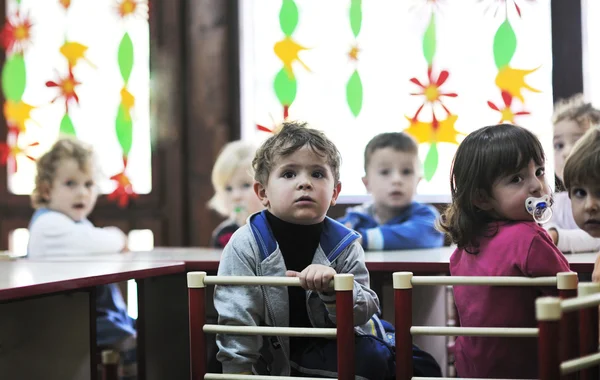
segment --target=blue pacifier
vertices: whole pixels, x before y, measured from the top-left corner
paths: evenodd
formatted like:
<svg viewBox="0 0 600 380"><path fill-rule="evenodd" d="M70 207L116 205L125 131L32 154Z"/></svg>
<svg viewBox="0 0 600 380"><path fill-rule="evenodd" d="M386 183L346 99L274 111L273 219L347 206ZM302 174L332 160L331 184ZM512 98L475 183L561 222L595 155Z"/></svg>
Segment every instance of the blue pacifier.
<svg viewBox="0 0 600 380"><path fill-rule="evenodd" d="M551 218L553 214L552 210L550 206L551 204L549 195L544 195L539 198L534 197L530 197L526 199L525 203L525 207L528 213L532 215L534 219L537 223L544 223L548 222Z"/></svg>

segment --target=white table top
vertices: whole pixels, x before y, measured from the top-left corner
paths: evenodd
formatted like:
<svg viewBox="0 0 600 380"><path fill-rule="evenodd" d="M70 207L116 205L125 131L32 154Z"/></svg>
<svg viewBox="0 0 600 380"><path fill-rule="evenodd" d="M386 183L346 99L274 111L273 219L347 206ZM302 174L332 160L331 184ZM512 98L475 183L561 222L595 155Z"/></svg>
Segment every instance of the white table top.
<svg viewBox="0 0 600 380"><path fill-rule="evenodd" d="M0 301L85 288L133 279L137 279L177 273L182 273L185 269L184 263L180 261L164 262L122 261L65 262L33 261L26 259L0 261Z"/></svg>

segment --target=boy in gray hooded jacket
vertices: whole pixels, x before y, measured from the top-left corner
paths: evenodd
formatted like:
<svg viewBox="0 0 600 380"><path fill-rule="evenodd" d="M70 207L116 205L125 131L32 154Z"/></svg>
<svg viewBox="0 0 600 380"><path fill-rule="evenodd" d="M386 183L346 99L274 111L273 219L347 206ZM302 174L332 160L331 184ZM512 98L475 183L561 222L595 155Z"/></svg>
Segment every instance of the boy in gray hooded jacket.
<svg viewBox="0 0 600 380"><path fill-rule="evenodd" d="M364 252L358 240L358 234L326 216L329 207L334 205L341 189L339 178L340 154L336 147L323 133L307 127L306 123L284 122L281 131L268 139L257 152L253 162L255 177L254 190L266 210L251 216L247 224L235 232L222 254L218 275L284 276L299 277L302 287L236 286L216 286L214 300L221 325L316 327L334 327L336 323L335 293L328 285L336 273L352 273L354 277L354 312L357 378L384 380L393 376L395 367L393 349L379 319L379 302L376 295L369 287L369 275L364 262ZM236 373L278 375L298 374L336 377L336 340L277 337L241 336L217 334L219 350L217 357L222 363L224 373Z"/></svg>

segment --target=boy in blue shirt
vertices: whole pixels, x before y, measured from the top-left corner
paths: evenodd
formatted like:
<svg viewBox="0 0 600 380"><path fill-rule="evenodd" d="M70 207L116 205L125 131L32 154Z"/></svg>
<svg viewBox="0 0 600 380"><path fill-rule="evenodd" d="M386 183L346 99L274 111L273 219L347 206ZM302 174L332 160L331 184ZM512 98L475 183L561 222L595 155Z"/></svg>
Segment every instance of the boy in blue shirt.
<svg viewBox="0 0 600 380"><path fill-rule="evenodd" d="M440 216L435 208L413 201L417 186L421 178L421 166L418 156L418 146L412 137L401 131L376 135L366 146L364 155L365 175L362 179L367 191L372 194L372 202L348 209L345 216L338 221L361 233L361 244L365 250L392 250L439 247L443 245L443 235L435 229L435 220Z"/></svg>

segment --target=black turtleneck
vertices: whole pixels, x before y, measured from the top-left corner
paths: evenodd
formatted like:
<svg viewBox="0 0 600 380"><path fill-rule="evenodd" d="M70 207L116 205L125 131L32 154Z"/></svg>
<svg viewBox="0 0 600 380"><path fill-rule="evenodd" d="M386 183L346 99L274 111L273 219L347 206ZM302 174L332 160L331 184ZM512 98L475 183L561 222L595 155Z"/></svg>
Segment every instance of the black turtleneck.
<svg viewBox="0 0 600 380"><path fill-rule="evenodd" d="M282 253L285 263L287 269L300 272L312 263L313 257L319 243L323 227L323 222L311 225L300 225L287 222L280 219L267 211L266 213L267 219L276 240ZM306 307L306 294L303 288L297 287L288 287L289 301L290 327L311 327Z"/></svg>

